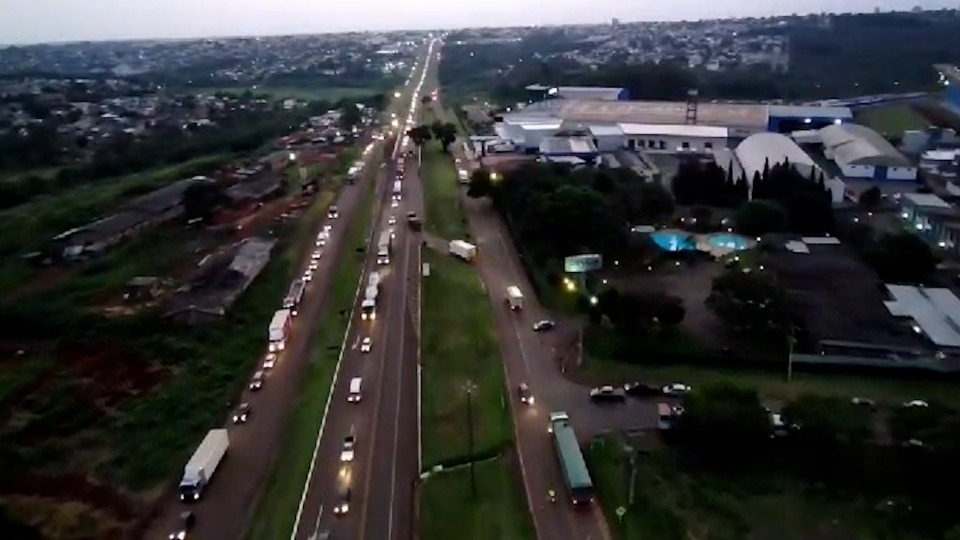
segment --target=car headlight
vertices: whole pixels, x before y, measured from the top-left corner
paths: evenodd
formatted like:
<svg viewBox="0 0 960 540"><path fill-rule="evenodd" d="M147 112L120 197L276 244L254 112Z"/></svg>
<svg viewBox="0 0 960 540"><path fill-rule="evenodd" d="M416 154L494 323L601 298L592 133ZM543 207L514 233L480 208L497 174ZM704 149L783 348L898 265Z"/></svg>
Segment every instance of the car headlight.
<svg viewBox="0 0 960 540"><path fill-rule="evenodd" d="M532 396L528 398L528 404L533 405L535 401L534 396L533 398Z"/></svg>
<svg viewBox="0 0 960 540"><path fill-rule="evenodd" d="M185 540L187 534L186 531L180 531L176 536L178 540Z"/></svg>
<svg viewBox="0 0 960 540"><path fill-rule="evenodd" d="M340 507L341 514L342 513L347 513L349 509L349 505L347 503L343 503Z"/></svg>

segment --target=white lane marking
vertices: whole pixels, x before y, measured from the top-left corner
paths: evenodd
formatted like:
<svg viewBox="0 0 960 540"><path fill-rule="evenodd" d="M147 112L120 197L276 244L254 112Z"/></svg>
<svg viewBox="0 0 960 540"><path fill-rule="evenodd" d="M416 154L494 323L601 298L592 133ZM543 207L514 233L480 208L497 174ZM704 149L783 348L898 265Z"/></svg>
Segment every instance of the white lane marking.
<svg viewBox="0 0 960 540"><path fill-rule="evenodd" d="M318 532L324 508L323 505L321 505L318 512L315 523L314 527L313 532L307 540L314 540L318 538Z"/></svg>

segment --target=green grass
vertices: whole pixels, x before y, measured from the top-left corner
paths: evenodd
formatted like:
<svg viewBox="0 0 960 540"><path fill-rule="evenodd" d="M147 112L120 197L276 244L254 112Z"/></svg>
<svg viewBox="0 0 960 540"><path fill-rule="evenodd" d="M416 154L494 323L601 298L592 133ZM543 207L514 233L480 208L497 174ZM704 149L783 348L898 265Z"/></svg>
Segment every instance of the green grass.
<svg viewBox="0 0 960 540"><path fill-rule="evenodd" d="M349 309L355 295L357 283L363 264L363 255L354 253L354 247L366 245L373 207L373 192L371 182L366 185L366 192L360 208L349 224L329 289L329 298L321 315L319 327L314 338L309 372L304 376L283 441L283 456L275 465L246 537L252 539L287 539L292 529L303 480L307 475L316 439L348 320L337 313L342 309Z"/></svg>
<svg viewBox="0 0 960 540"><path fill-rule="evenodd" d="M429 232L447 240L469 238L468 227L460 206L460 188L455 167L451 155L444 152L437 141L429 141L422 149L421 179L423 183L426 211L426 221L425 226Z"/></svg>
<svg viewBox="0 0 960 540"><path fill-rule="evenodd" d="M509 442L511 436L502 366L493 323L492 306L474 267L443 254L425 252L423 260L431 265L431 275L423 279L422 330L422 395L423 465L426 470L436 464L466 458L469 454L465 383L471 380L476 387L472 400L474 427L474 455L495 452Z"/></svg>
<svg viewBox="0 0 960 540"><path fill-rule="evenodd" d="M592 381L613 383L637 380L659 383L682 382L696 386L723 380L728 380L758 389L765 400L784 402L804 392L809 392L846 397L862 396L891 404L921 398L960 407L960 396L955 383L891 378L880 378L857 375L810 374L794 370L792 381L786 381L786 355L784 355L783 372L779 373L731 369L712 369L708 367L686 366L663 366L641 365L589 357L578 374Z"/></svg>
<svg viewBox="0 0 960 540"><path fill-rule="evenodd" d="M361 98L385 92L383 88L371 87L314 87L306 88L282 86L273 87L269 86L260 86L255 89L250 89L254 95L266 95L273 99L281 100L290 98L305 101L317 100L336 101L345 98ZM247 88L212 87L206 88L191 89L192 92L212 94L218 92L236 95L242 94Z"/></svg>
<svg viewBox="0 0 960 540"><path fill-rule="evenodd" d="M722 478L706 473L687 473L681 469L667 448L658 448L646 455L636 455L633 505L629 498L631 471L629 455L622 450L623 442L619 437L609 436L598 440L584 451L600 503L616 540L686 540L691 538L718 539L749 538L755 540L835 540L851 538L866 540L914 540L918 537L898 531L894 533L886 528L886 519L874 512L875 504L853 497L831 497L815 486L773 475L744 475ZM621 523L616 516L615 510L622 505L627 511Z"/></svg>
<svg viewBox="0 0 960 540"><path fill-rule="evenodd" d="M474 466L478 493L475 498L471 493L469 468L464 467L431 476L422 485L420 493L420 539L427 540L533 540L535 535L532 523L526 508L526 503L517 469L504 457L478 463Z"/></svg>
<svg viewBox="0 0 960 540"><path fill-rule="evenodd" d="M855 116L856 121L886 135L900 136L905 130L923 130L930 124L926 119L907 104L899 103L890 105L867 108L859 111Z"/></svg>

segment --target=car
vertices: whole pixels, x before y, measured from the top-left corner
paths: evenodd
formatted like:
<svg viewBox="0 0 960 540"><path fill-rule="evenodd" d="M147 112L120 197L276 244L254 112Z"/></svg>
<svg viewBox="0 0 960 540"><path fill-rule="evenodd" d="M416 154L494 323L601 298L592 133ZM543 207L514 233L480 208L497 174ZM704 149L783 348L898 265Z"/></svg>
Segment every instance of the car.
<svg viewBox="0 0 960 540"><path fill-rule="evenodd" d="M315 261L320 259L322 255L322 251L320 250L314 250L311 255L311 259Z"/></svg>
<svg viewBox="0 0 960 540"><path fill-rule="evenodd" d="M263 367L264 370L269 370L274 368L278 356L274 353L267 353L264 358Z"/></svg>
<svg viewBox="0 0 960 540"><path fill-rule="evenodd" d="M361 352L365 353L369 353L372 348L372 338L368 336L363 338L360 348Z"/></svg>
<svg viewBox="0 0 960 540"><path fill-rule="evenodd" d="M233 415L233 420L234 424L241 424L246 423L251 412L251 406L248 402L243 402L238 406Z"/></svg>
<svg viewBox="0 0 960 540"><path fill-rule="evenodd" d="M315 260L310 262L308 266L308 270L312 272L318 270L319 265L318 261Z"/></svg>
<svg viewBox="0 0 960 540"><path fill-rule="evenodd" d="M590 392L590 398L594 401L619 402L623 401L625 397L623 390L609 385L604 386L593 388Z"/></svg>
<svg viewBox="0 0 960 540"><path fill-rule="evenodd" d="M178 518L178 525L176 530L168 535L169 540L185 540L188 534L194 527L196 519L194 514L190 511L183 511Z"/></svg>
<svg viewBox="0 0 960 540"><path fill-rule="evenodd" d="M329 224L324 224L323 228L323 232L327 234L330 234L332 230L332 226Z"/></svg>
<svg viewBox="0 0 960 540"><path fill-rule="evenodd" d="M533 331L538 332L551 330L556 326L554 322L550 320L541 320L534 323L533 327Z"/></svg>
<svg viewBox="0 0 960 540"><path fill-rule="evenodd" d="M681 396L691 391L691 387L687 385L680 383L672 383L662 387L662 394L669 396Z"/></svg>
<svg viewBox="0 0 960 540"><path fill-rule="evenodd" d="M391 203L391 208L398 208L399 204L400 203L396 200L392 200Z"/></svg>
<svg viewBox="0 0 960 540"><path fill-rule="evenodd" d="M518 393L520 401L523 403L531 406L535 404L535 399L532 395L531 391L527 383L523 382L518 387Z"/></svg>
<svg viewBox="0 0 960 540"><path fill-rule="evenodd" d="M912 401L904 402L903 406L908 408L917 407L929 407L929 405L926 401L920 400L910 400Z"/></svg>
<svg viewBox="0 0 960 540"><path fill-rule="evenodd" d="M394 225L396 224L396 220L395 216L391 215L388 219L388 225Z"/></svg>
<svg viewBox="0 0 960 540"><path fill-rule="evenodd" d="M254 374L249 384L249 389L252 391L257 391L261 389L264 382L265 374L263 370L257 370Z"/></svg>
<svg viewBox="0 0 960 540"><path fill-rule="evenodd" d="M872 399L861 397L855 397L851 399L851 403L854 405L860 406L868 408L872 410L876 407L876 402Z"/></svg>
<svg viewBox="0 0 960 540"><path fill-rule="evenodd" d="M411 211L407 213L407 219L416 219L417 217L417 216L416 212L412 211Z"/></svg>
<svg viewBox="0 0 960 540"><path fill-rule="evenodd" d="M623 389L626 394L638 397L649 397L656 396L661 394L661 389L657 387L645 384L638 381L637 381L624 384Z"/></svg>
<svg viewBox="0 0 960 540"><path fill-rule="evenodd" d="M313 271L308 268L304 273L303 276L303 280L307 282L308 282L312 281L313 277Z"/></svg>
<svg viewBox="0 0 960 540"><path fill-rule="evenodd" d="M338 209L336 205L332 205L328 210L328 218L333 219L335 219L339 217Z"/></svg>
<svg viewBox="0 0 960 540"><path fill-rule="evenodd" d="M333 510L334 514L340 516L346 515L349 511L350 507L351 492L350 488L345 486L341 488L338 494L338 501Z"/></svg>
<svg viewBox="0 0 960 540"><path fill-rule="evenodd" d="M356 443L355 436L352 434L344 438L340 455L340 461L343 463L348 463L353 461L355 454L355 445Z"/></svg>

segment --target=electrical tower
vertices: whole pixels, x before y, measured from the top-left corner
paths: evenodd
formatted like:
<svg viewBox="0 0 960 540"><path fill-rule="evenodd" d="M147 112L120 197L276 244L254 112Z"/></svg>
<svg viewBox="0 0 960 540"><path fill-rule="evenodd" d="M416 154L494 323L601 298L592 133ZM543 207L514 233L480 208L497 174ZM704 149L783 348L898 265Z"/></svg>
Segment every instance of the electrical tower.
<svg viewBox="0 0 960 540"><path fill-rule="evenodd" d="M685 120L686 124L694 125L697 124L698 98L698 89L691 89L687 91L686 113Z"/></svg>

